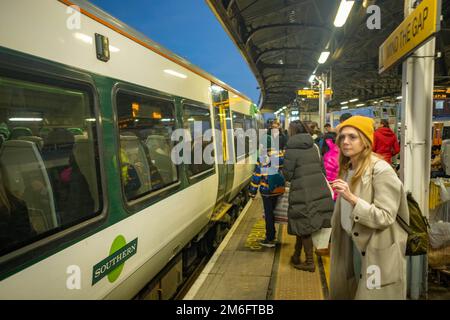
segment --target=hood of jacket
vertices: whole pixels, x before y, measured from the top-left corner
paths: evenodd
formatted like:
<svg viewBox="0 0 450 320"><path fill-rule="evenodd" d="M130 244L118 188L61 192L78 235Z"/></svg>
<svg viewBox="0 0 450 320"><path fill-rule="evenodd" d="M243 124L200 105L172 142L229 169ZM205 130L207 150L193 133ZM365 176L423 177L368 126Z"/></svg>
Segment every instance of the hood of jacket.
<svg viewBox="0 0 450 320"><path fill-rule="evenodd" d="M375 131L377 132L377 133L382 135L386 137L391 137L395 136L395 133L389 128L385 127L381 127Z"/></svg>
<svg viewBox="0 0 450 320"><path fill-rule="evenodd" d="M312 137L310 134L304 133L302 134L298 134L290 137L287 143L287 149L308 149L312 147L314 142Z"/></svg>

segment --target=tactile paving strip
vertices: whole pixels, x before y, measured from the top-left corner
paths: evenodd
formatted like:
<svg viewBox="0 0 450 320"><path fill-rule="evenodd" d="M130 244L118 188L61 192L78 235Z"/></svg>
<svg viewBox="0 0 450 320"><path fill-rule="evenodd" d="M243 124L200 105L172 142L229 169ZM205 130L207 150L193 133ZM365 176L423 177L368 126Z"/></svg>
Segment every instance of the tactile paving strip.
<svg viewBox="0 0 450 320"><path fill-rule="evenodd" d="M290 259L294 251L295 243L295 237L287 234L287 230L286 225L282 225L279 229L281 233L280 255L278 267L274 270L276 279L273 298L275 300L323 300L324 298L317 258L315 255L316 270L314 273L302 271L294 268L290 263ZM305 259L303 251L302 253L302 262Z"/></svg>

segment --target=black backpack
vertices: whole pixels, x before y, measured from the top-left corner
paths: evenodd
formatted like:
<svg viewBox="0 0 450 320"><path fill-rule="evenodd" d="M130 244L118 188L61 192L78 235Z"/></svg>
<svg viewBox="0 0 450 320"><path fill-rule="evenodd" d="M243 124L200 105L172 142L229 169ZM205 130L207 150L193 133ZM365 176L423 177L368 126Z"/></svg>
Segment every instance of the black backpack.
<svg viewBox="0 0 450 320"><path fill-rule="evenodd" d="M426 217L423 216L418 204L409 191L407 194L407 201L409 212L409 226L398 214L396 219L399 224L408 234L407 244L406 249L406 256L413 256L426 254L429 244L429 239L428 228L430 227Z"/></svg>

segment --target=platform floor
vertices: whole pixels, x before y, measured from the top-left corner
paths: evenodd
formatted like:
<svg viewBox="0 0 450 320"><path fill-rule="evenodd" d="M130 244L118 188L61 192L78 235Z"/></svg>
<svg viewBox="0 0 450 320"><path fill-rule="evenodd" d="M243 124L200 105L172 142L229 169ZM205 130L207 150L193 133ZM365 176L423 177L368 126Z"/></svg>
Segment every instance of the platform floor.
<svg viewBox="0 0 450 320"><path fill-rule="evenodd" d="M289 264L290 258L294 250L295 237L287 235L287 225L277 225L277 238L281 243L274 248L265 248L258 243L265 238L265 225L263 217L262 198L258 197L249 202L218 249L187 294L184 299L207 300L319 300L326 299L328 292L329 258L315 256L316 269L314 273L298 270Z"/></svg>

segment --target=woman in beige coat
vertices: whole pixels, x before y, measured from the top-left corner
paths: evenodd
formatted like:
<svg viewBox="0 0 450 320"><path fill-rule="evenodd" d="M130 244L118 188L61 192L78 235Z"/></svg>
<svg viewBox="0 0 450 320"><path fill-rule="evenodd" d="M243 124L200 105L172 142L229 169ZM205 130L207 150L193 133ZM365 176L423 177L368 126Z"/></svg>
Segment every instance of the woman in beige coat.
<svg viewBox="0 0 450 320"><path fill-rule="evenodd" d="M341 124L338 128L337 144L340 149L340 162L339 178L332 182L333 189L339 194L332 219L330 290L330 299L406 299L406 288L407 278L405 257L407 234L396 221L397 213L409 224L409 213L403 186L390 165L372 153L373 133L373 119L355 115Z"/></svg>

